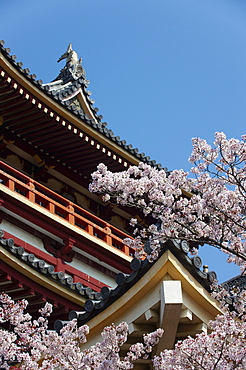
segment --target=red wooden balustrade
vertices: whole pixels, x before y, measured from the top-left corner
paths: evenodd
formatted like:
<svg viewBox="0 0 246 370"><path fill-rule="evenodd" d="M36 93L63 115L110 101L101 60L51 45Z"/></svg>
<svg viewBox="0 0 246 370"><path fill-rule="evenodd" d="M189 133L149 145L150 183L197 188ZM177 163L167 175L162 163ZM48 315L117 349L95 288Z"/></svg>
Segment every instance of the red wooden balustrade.
<svg viewBox="0 0 246 370"><path fill-rule="evenodd" d="M94 215L88 211L70 201L29 177L0 160L0 178L1 184L9 188L11 191L16 192L30 201L67 221L68 223L77 227L105 242L109 245L116 248L129 256L134 256L134 250L125 245L122 241L125 237L130 237L125 233Z"/></svg>

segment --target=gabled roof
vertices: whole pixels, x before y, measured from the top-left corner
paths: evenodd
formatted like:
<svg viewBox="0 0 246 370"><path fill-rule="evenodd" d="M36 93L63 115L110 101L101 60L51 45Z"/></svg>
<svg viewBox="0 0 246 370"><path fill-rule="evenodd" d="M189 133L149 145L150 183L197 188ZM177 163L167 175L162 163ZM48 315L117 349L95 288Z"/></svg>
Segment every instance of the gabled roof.
<svg viewBox="0 0 246 370"><path fill-rule="evenodd" d="M97 114L98 108L93 107L94 100L90 99L91 92L87 90L90 81L86 79L85 75L85 71L82 65L82 58L79 59L77 54L72 48L72 44L69 44L67 51L58 59L58 62L66 58L66 64L60 71L59 75L51 82L42 85L62 102L66 102L66 105L75 112L80 115L81 119L92 119L98 124L100 123L105 127L107 123L101 123L102 117Z"/></svg>
<svg viewBox="0 0 246 370"><path fill-rule="evenodd" d="M141 262L136 259L133 263L134 272L128 276L119 275L118 285L114 290L102 289L103 300L85 302L86 312L70 312L70 320L77 317L80 326L84 321L89 325L90 331L85 348L100 341L100 334L104 327L113 323L117 325L122 322L126 322L129 327L128 342L123 347L121 353L122 357L129 349L130 344L135 343L141 339L143 334L150 333L160 327L164 329L164 334L157 347L157 352L166 348L172 348L175 342L189 335L193 336L202 332L207 333L207 323L221 312L218 302L213 298L198 278L199 271L195 278L193 261L186 263L175 256L171 250L171 243L155 262L147 266L145 261ZM135 368L141 370L149 369L150 363L142 362ZM64 323L59 320L55 322L55 329L60 329ZM177 249L178 256L182 252ZM108 300L108 304L102 304Z"/></svg>
<svg viewBox="0 0 246 370"><path fill-rule="evenodd" d="M142 161L160 169L162 167L143 153L138 153L138 149L127 144L112 132L102 120L102 116L98 115L87 90L88 82L85 78L84 73L79 73L76 79L70 71L67 64L61 71L56 80L49 84L43 85L42 80L36 80L36 76L30 73L28 68L22 69L22 62L16 62L16 57L10 54L10 49L4 47L4 42L0 40L0 64L3 68L0 72L1 91L5 96L4 103L0 105L0 116L8 117L5 129L10 131L8 138L9 142L15 141L17 137L25 140L25 145L29 144L35 147L36 156L45 156L47 151L52 166L52 159L60 157L60 161L75 171L80 172L79 150L84 151L83 162L87 162L86 172L88 174L95 169L95 165L102 161L113 170L119 170ZM22 119L22 125L16 126L13 120L17 114ZM57 143L56 139L63 143L63 150L53 145ZM20 112L29 110L24 119ZM77 153L71 152L71 148L77 149ZM77 98L78 102L72 99Z"/></svg>
<svg viewBox="0 0 246 370"><path fill-rule="evenodd" d="M121 273L117 274L116 281L117 285L113 290L106 286L101 289L101 298L88 299L85 303L84 308L84 312L78 312L74 311L70 312L69 317L70 319L77 318L79 325L82 325L90 320L112 304L124 294L146 274L154 265L157 261L154 263L150 263L147 258L145 260L141 260L134 258L131 262L132 273L128 275ZM162 251L159 259L166 251L170 251L179 261L190 274L194 277L194 281L198 282L209 292L211 291L210 286L213 281L217 279L217 274L213 271L208 271L206 265L202 272L201 268L202 266L202 260L198 255L192 257L188 256L189 246L187 242L177 240L168 242L162 247ZM56 324L56 329L60 329L63 323L59 320Z"/></svg>

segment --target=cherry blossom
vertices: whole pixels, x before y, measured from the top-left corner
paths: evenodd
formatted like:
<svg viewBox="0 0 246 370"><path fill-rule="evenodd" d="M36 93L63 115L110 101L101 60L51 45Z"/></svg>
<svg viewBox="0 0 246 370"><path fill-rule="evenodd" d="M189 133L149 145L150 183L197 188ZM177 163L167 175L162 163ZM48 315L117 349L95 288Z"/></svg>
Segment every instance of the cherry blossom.
<svg viewBox="0 0 246 370"><path fill-rule="evenodd" d="M134 207L142 212L143 218L150 217L153 221L149 226L144 228L138 223L137 218L133 218L129 223L135 227L134 234L136 238L124 240L128 245L135 248L137 257L142 258L145 254L144 248L148 243L149 247L148 257L151 261L157 258L162 244L171 239L184 239L189 241L191 252L200 245L208 244L220 249L228 255L228 261L238 263L244 271L246 263L246 135L242 136L242 140L227 139L225 134L216 132L214 146L209 145L205 140L198 138L192 140L193 150L189 161L195 165L191 170L192 177L182 170L175 170L169 173L163 170L160 171L141 162L138 166L131 166L128 170L117 173L110 172L104 164L100 164L97 169L92 175L92 182L90 186L90 191L101 194L104 200L114 202L122 206Z"/></svg>
<svg viewBox="0 0 246 370"><path fill-rule="evenodd" d="M234 309L231 311L222 299L224 315L218 315L215 320L210 322L208 326L210 333L208 334L203 333L199 334L194 338L190 337L177 343L174 350L164 350L159 356L155 356L153 361L155 370L182 370L186 369L193 370L230 370L234 369L243 370L246 368L246 323L245 321L246 293L245 291L237 295L238 300L234 304ZM220 298L225 297L225 291L221 290L222 294ZM219 298L220 292L216 297Z"/></svg>
<svg viewBox="0 0 246 370"><path fill-rule="evenodd" d="M238 263L245 271L246 261L246 134L241 140L227 139L224 133L216 133L213 147L201 138L193 138L193 150L189 161L194 165L191 171L191 177L182 170L176 170L169 173L163 170L159 171L143 163L119 173L111 173L104 164L100 164L97 170L92 176L90 191L101 194L105 202L111 201L121 206L133 207L141 212L143 218L151 221L145 228L136 216L129 221L134 228L134 238L128 238L125 242L136 249L136 255L143 259L146 255L151 262L157 258L164 242L179 239L188 241L192 253L200 244L210 244L228 254L228 261ZM125 370L134 368L134 363L141 358L148 358L164 332L161 328L152 333L144 335L142 342L131 345L125 357L120 357L121 346L127 341L128 325L124 323L105 327L102 333L102 340L86 350L81 350L81 345L85 343L90 328L86 325L77 327L77 321L73 320L63 327L59 334L49 329L48 321L53 308L48 302L40 311L40 316L35 321L26 311L28 301L15 302L4 293L0 297L0 353L1 369L44 370ZM224 314L216 317L208 326L208 334L202 333L193 338L189 337L177 343L173 350L165 350L153 358L153 369L158 370L230 370L235 369L242 370L246 368L246 292L237 290L228 292L217 286L212 295L220 301Z"/></svg>
<svg viewBox="0 0 246 370"><path fill-rule="evenodd" d="M158 329L153 333L143 335L143 342L131 345L125 357L120 358L120 348L127 341L128 325L123 322L117 326L113 324L103 329L102 340L84 351L80 349L80 345L86 342L86 336L89 332L88 326L84 325L78 328L76 320L71 321L62 329L60 334L53 331L48 330L48 321L47 317L51 312L51 304L46 305L41 311L41 316L36 320L32 320L31 316L23 312L27 306L26 301L15 302L3 293L0 297L2 318L1 323L9 323L8 329L0 329L0 356L2 360L1 369L12 369L17 368L23 370L106 370L125 370L134 368L134 363L140 358L148 358L163 333L163 329ZM243 370L246 366L246 292L228 292L217 287L213 294L222 304L224 315L219 315L208 324L209 334L202 333L178 342L173 350L165 350L153 358L153 369L158 370L179 370L184 369L195 370L230 370L234 369Z"/></svg>
<svg viewBox="0 0 246 370"><path fill-rule="evenodd" d="M52 306L48 302L40 311L41 316L36 320L32 320L31 316L24 312L27 306L27 301L14 302L9 296L3 293L0 297L1 306L0 311L1 316L0 321L2 325L8 323L7 329L0 329L0 359L2 359L1 369L12 369L12 362L22 370L97 370L121 370L132 369L135 361L142 357L147 358L152 350L153 346L158 343L159 338L162 336L163 330L159 328L156 332L144 335L143 343L137 343L131 346L125 358L120 358L120 348L127 341L128 333L128 325L123 322L117 326L113 325L105 327L102 333L102 341L83 351L79 347L86 342L86 337L89 332L89 328L86 324L77 328L77 321L73 320L63 327L59 334L54 331L48 329L48 318L52 311Z"/></svg>

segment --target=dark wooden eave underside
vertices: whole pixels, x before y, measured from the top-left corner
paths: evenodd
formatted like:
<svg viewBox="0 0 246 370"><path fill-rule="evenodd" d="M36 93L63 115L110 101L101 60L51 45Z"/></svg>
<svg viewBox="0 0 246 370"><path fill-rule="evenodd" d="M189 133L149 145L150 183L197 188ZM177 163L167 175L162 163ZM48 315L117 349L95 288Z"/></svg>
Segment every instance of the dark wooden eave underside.
<svg viewBox="0 0 246 370"><path fill-rule="evenodd" d="M14 145L24 150L32 156L38 156L48 166L64 166L70 170L83 177L88 177L92 172L96 170L96 166L101 162L105 163L111 171L120 171L129 166L129 163L118 155L71 123L59 116L42 102L39 101L4 72L0 78L0 117L3 122L1 126L1 135L5 143L14 143Z"/></svg>
<svg viewBox="0 0 246 370"><path fill-rule="evenodd" d="M76 307L78 309L82 308L78 305L71 302L37 283L31 280L11 266L6 263L6 261L0 261L0 289L1 293L5 293L9 295L12 299L16 300L27 299L29 303L27 311L35 318L38 316L38 312L40 308L44 307L45 302L49 302L53 304L53 313L50 320L51 329L54 322L57 318L63 320L67 319L68 312Z"/></svg>

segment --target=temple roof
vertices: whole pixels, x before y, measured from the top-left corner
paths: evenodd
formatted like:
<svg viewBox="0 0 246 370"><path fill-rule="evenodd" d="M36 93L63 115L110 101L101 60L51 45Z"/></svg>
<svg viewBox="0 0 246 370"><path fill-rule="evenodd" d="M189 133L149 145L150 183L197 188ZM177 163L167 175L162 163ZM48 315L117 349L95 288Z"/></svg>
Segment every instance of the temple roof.
<svg viewBox="0 0 246 370"><path fill-rule="evenodd" d="M95 279L89 277L89 284L85 279L85 274L78 272L78 276L74 277L66 272L61 271L55 264L56 258L52 257L54 265L49 262L49 258L39 258L40 251L31 253L25 248L18 245L18 237L16 242L15 238L6 238L5 233L0 229L0 278L1 292L4 292L16 300L26 299L29 302L27 311L32 314L35 319L38 314L39 310L44 304L47 301L53 304L53 312L49 323L52 330L56 319L66 320L71 310L81 310L84 304L87 299L101 299L101 293L88 286L92 284ZM80 275L83 282L77 281ZM71 267L67 265L68 270Z"/></svg>
<svg viewBox="0 0 246 370"><path fill-rule="evenodd" d="M229 292L230 292L233 290L237 290L241 291L246 289L246 275L239 275L237 276L232 278L226 281L222 284L225 289Z"/></svg>
<svg viewBox="0 0 246 370"><path fill-rule="evenodd" d="M98 108L93 107L94 100L90 99L91 92L87 90L90 81L86 79L85 75L85 71L82 65L82 58L79 59L77 54L72 48L72 44L69 44L66 52L59 58L57 62L59 62L64 59L66 59L66 65L61 69L59 74L52 82L43 84L44 87L61 101L66 103L68 107L73 107L72 109L80 114L81 118L85 118L83 117L94 119L95 122L98 123L102 120L102 116L97 114ZM84 98L85 100L84 105L83 102Z"/></svg>
<svg viewBox="0 0 246 370"><path fill-rule="evenodd" d="M157 164L155 160L151 160L150 157L145 155L145 153L139 153L137 148L134 148L124 140L114 134L112 130L107 128L107 123L102 121L102 116L98 114L98 108L93 107L94 101L90 97L90 93L87 89L89 81L85 77L85 73L81 63L81 58L76 57L77 53L74 52L70 43L67 51L62 57L66 58L66 63L65 67L61 69L60 73L54 81L50 83L44 84L42 80L37 80L35 74L30 74L30 70L27 68L23 68L23 62L16 62L16 55L10 55L10 49L4 47L4 41L0 41L0 51L16 71L20 72L27 80L57 103L73 114L108 140L120 147L138 160L160 169L162 168L161 164ZM75 57L68 56L69 53L74 53Z"/></svg>
<svg viewBox="0 0 246 370"><path fill-rule="evenodd" d="M86 286L79 282L75 282L72 276L67 274L62 271L55 271L55 267L46 261L38 257L33 253L29 253L24 248L20 246L16 246L14 239L10 238L8 239L4 239L4 232L0 229L0 246L4 248L21 261L26 265L30 267L44 276L61 285L65 288L78 295L87 299L101 299L101 294L92 290L90 287Z"/></svg>
<svg viewBox="0 0 246 370"><path fill-rule="evenodd" d="M135 258L131 261L131 266L132 272L128 275L123 273L119 273L116 278L116 283L117 285L113 290L106 286L101 289L101 298L89 298L85 303L83 312L70 311L69 317L71 320L77 317L79 325L82 325L97 315L104 310L118 299L124 294L146 274L155 263L150 263L147 258L143 260ZM184 267L194 277L195 281L198 281L208 292L212 292L210 287L212 282L218 278L214 271L208 271L207 266L204 266L203 271L200 269L202 266L202 260L198 255L191 257L188 254L189 246L186 241L173 240L166 243L165 244L162 249L161 254L158 259L168 250L177 258ZM60 330L63 324L58 320L55 325L56 330Z"/></svg>

